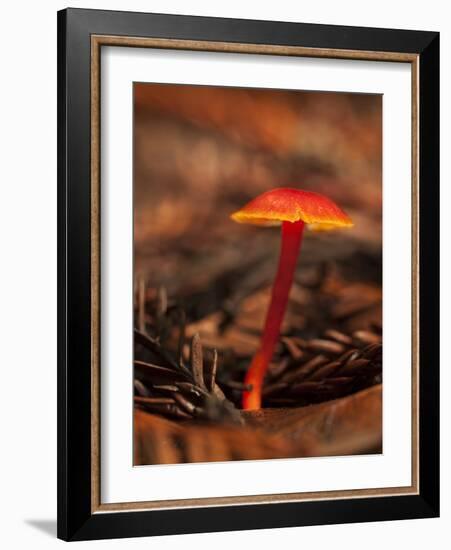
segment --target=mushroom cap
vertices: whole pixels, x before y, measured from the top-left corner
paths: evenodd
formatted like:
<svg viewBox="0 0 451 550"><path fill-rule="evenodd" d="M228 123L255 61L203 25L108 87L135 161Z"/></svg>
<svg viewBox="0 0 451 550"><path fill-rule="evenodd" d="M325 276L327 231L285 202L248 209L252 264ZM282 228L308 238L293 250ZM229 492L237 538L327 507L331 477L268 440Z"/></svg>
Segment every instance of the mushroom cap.
<svg viewBox="0 0 451 550"><path fill-rule="evenodd" d="M318 193L292 188L276 188L263 193L248 203L242 208L231 215L231 219L239 223L243 223L268 226L280 225L283 221L294 222L302 221L317 230L327 230L339 227L352 227L353 223L349 216L344 212L331 200L325 196Z"/></svg>

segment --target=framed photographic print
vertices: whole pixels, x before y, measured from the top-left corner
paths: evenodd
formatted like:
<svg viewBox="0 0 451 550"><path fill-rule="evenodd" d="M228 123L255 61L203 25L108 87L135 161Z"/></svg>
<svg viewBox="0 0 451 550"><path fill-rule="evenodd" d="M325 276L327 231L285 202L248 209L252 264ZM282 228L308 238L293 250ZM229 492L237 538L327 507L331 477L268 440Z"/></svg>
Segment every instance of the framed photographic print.
<svg viewBox="0 0 451 550"><path fill-rule="evenodd" d="M439 34L431 32L70 9L58 13L59 344L58 421L58 537L74 540L431 517L439 514L438 226L439 84Z"/></svg>

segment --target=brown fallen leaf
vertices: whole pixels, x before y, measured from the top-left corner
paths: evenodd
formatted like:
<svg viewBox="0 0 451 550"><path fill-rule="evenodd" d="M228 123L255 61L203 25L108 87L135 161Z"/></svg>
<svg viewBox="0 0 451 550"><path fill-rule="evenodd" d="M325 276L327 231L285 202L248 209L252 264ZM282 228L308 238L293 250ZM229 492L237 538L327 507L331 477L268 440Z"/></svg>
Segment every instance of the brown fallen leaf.
<svg viewBox="0 0 451 550"><path fill-rule="evenodd" d="M261 409L257 411L247 411L242 413L248 425L262 429L271 434L276 433L280 436L292 442L294 446L301 441L305 452L304 456L323 456L373 453L382 452L382 385L377 385L344 398L299 408L273 409Z"/></svg>
<svg viewBox="0 0 451 550"><path fill-rule="evenodd" d="M176 423L138 409L135 410L134 465L243 460L349 455L382 452L382 386L378 385L347 397L311 406L296 408L264 409L241 412L247 423L244 427L199 424L189 421Z"/></svg>
<svg viewBox="0 0 451 550"><path fill-rule="evenodd" d="M207 425L173 422L152 414L136 409L134 417L134 465L184 463L281 458L292 457L292 443L274 434L270 434L252 428L215 425Z"/></svg>

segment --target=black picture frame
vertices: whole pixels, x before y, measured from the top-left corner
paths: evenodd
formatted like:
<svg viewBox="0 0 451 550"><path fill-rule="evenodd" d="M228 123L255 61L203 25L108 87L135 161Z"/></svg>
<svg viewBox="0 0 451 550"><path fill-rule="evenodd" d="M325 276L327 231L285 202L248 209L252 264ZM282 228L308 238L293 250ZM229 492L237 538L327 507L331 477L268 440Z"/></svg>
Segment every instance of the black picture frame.
<svg viewBox="0 0 451 550"><path fill-rule="evenodd" d="M435 517L439 514L439 33L414 31L154 14L76 9L68 9L58 12L58 537L65 540L78 540L204 532ZM91 488L92 465L91 416L91 184L91 35L105 35L288 46L342 50L409 53L418 56L419 144L419 382L419 490L417 495L408 495L208 507L96 513L92 511Z"/></svg>

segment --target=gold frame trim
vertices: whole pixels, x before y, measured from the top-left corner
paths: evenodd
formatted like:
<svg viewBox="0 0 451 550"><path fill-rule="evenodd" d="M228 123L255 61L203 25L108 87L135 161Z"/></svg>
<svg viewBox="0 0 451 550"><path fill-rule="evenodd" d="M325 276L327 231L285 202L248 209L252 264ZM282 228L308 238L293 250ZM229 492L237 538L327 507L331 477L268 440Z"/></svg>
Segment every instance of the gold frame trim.
<svg viewBox="0 0 451 550"><path fill-rule="evenodd" d="M143 510L274 503L279 502L303 502L317 500L334 500L344 498L381 497L419 494L419 309L418 295L419 285L419 138L419 55L394 52L383 52L253 44L101 35L91 35L91 42L91 332L92 336L91 355L91 513ZM137 47L200 51L342 59L367 60L410 63L412 78L412 114L411 118L412 138L411 147L412 155L412 392L412 481L410 486L370 489L310 492L171 500L102 504L100 497L100 283L100 51L102 46Z"/></svg>

